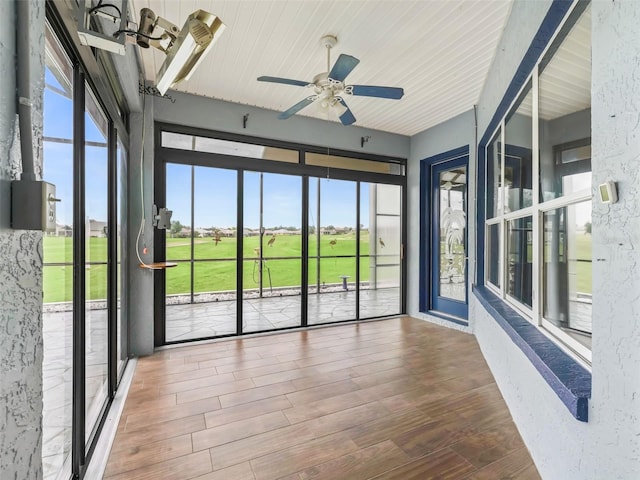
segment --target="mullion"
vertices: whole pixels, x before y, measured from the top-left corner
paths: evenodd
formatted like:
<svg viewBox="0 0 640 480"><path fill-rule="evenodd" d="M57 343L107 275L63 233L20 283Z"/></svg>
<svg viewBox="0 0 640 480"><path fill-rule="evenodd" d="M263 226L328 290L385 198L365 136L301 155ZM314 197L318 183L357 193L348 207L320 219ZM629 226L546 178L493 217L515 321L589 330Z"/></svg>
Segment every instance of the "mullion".
<svg viewBox="0 0 640 480"><path fill-rule="evenodd" d="M308 251L309 219L309 176L302 176L302 226L301 230L302 234L301 243L302 241L301 250L301 326L305 328L308 324Z"/></svg>
<svg viewBox="0 0 640 480"><path fill-rule="evenodd" d="M356 320L360 320L360 264L361 266L360 257L360 234L361 212L361 182L356 182L356 259L355 257L356 265L355 277L356 285Z"/></svg>
<svg viewBox="0 0 640 480"><path fill-rule="evenodd" d="M236 235L237 239L236 244L236 303L236 335L242 335L243 331L243 278L244 260L243 256L244 228L244 169L237 169L237 206Z"/></svg>
<svg viewBox="0 0 640 480"><path fill-rule="evenodd" d="M190 303L194 305L195 271L195 266L194 262L195 252L194 237L195 231L195 214L194 210L195 196L195 166L191 165L191 190L190 188L191 195L190 199L191 205L191 216L190 220L191 224L190 247L190 283L191 281L190 290L191 293L190 298Z"/></svg>
<svg viewBox="0 0 640 480"><path fill-rule="evenodd" d="M117 277L117 223L116 219L117 211L117 201L116 188L118 183L117 174L117 144L115 129L113 123L109 121L108 142L108 206L107 229L108 234L107 259L107 274L108 278L107 293L108 323L108 361L107 370L109 391L108 396L109 400L113 399L117 385Z"/></svg>
<svg viewBox="0 0 640 480"><path fill-rule="evenodd" d="M85 101L84 76L76 63L74 67L73 112L73 179L73 263L74 267L73 284L73 340L72 350L73 354L72 395L72 473L75 478L81 475L81 467L85 462L85 319L85 296L86 292L85 277L85 257L86 253L84 221L85 213L85 158L84 145L85 131L84 108Z"/></svg>

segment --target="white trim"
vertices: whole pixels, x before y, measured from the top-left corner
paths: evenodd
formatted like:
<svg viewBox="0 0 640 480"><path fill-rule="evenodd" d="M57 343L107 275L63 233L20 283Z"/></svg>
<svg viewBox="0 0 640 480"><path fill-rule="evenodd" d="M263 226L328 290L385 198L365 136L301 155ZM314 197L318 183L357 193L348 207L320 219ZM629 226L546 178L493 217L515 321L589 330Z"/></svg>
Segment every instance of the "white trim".
<svg viewBox="0 0 640 480"><path fill-rule="evenodd" d="M484 285L496 295L501 297L501 293L499 288L493 284L489 282L488 282Z"/></svg>
<svg viewBox="0 0 640 480"><path fill-rule="evenodd" d="M504 220L509 221L516 219L523 218L527 216L531 216L535 214L534 207L531 206L511 212L507 213L503 216Z"/></svg>
<svg viewBox="0 0 640 480"><path fill-rule="evenodd" d="M500 121L500 179L498 197L498 203L496 211L497 217L500 218L499 237L499 254L500 264L499 273L501 298L505 299L506 271L506 232L505 223L503 218L504 212L504 205L505 197L504 193L505 179L505 117Z"/></svg>
<svg viewBox="0 0 640 480"><path fill-rule="evenodd" d="M581 362L591 370L592 354L591 350L590 350L544 317L541 317L541 325L542 327L541 331L547 330L551 336L550 338L555 341L554 343L559 344L566 351L574 357L576 354L580 356L583 361Z"/></svg>
<svg viewBox="0 0 640 480"><path fill-rule="evenodd" d="M593 195L591 189L584 189L565 196L558 197L540 204L538 209L542 212L545 212L559 208L575 204L593 200Z"/></svg>
<svg viewBox="0 0 640 480"><path fill-rule="evenodd" d="M511 295L505 291L505 299L510 306L516 310L521 314L531 323L535 325L534 319L532 316L532 310L530 307L523 303L515 297Z"/></svg>
<svg viewBox="0 0 640 480"><path fill-rule="evenodd" d="M540 186L539 180L540 170L540 161L539 148L532 148L532 220L533 218L532 226L533 230L532 239L532 265L537 266L541 265L542 254L543 236L541 233L541 214L539 210ZM538 63L533 67L531 89L532 87L532 145L539 146L539 86ZM532 323L538 326L541 324L541 276L541 269L537 267L532 269Z"/></svg>

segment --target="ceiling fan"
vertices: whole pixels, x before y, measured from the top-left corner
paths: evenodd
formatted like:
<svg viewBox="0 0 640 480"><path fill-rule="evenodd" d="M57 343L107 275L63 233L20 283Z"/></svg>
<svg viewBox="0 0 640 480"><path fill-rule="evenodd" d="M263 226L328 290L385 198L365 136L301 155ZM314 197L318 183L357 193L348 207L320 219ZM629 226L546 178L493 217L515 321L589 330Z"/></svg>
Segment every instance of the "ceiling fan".
<svg viewBox="0 0 640 480"><path fill-rule="evenodd" d="M361 61L350 55L341 54L331 69L330 66L330 52L337 42L336 36L324 36L321 43L327 48L327 71L316 75L311 82L268 76L262 76L257 79L259 81L313 88L313 93L278 115L278 119L287 119L314 102L324 110L335 112L342 124L347 125L353 124L356 120L344 99L345 95L363 96L398 100L404 95L403 88L363 85L345 85L345 79Z"/></svg>

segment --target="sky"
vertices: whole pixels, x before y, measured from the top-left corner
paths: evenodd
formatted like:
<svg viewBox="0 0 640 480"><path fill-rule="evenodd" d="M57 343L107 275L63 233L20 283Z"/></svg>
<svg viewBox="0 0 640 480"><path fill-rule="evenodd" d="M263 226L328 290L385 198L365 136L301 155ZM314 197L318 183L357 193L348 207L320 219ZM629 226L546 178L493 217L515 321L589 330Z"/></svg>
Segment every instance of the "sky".
<svg viewBox="0 0 640 480"><path fill-rule="evenodd" d="M73 220L73 147L71 143L44 142L44 163L43 180L56 185L56 196L62 200L57 206L57 223L70 225ZM107 221L107 179L108 175L107 164L107 148L87 146L85 150L86 204L86 217L94 220ZM73 138L72 100L46 87L44 94L44 136L68 139ZM85 114L85 136L87 141L106 143L106 133L101 132L89 114ZM64 90L47 66L45 73L45 83L58 89Z"/></svg>
<svg viewBox="0 0 640 480"><path fill-rule="evenodd" d="M199 228L224 228L236 226L237 171L233 170L174 164L167 164L167 177L166 208L173 211L172 220L177 220L187 227L191 222L191 170L194 169L194 204L195 208L194 227ZM263 185L263 227L268 228L280 226L301 228L302 188L302 178L295 176L265 173ZM62 200L57 207L57 223L71 225L73 218L73 148L71 143L44 142L44 180L56 185L56 196ZM320 182L321 196L321 226L356 227L356 183L322 178ZM107 149L101 147L87 146L85 150L86 162L86 218L102 221L107 220ZM47 66L45 73L45 83L55 89L46 88L44 95L44 136L71 140L73 131L72 100L53 89L62 91L63 87ZM260 174L256 172L244 172L244 225L248 228L258 228L260 224ZM85 134L88 141L106 143L106 133L100 130L89 114L85 114ZM309 220L312 225L316 225L318 179L310 179ZM369 221L369 189L365 183L361 185L361 223L367 228Z"/></svg>
<svg viewBox="0 0 640 480"><path fill-rule="evenodd" d="M175 164L168 163L166 172L167 184L166 208L173 211L172 220L188 226L191 222L191 170L194 169L194 224L196 228L205 227L227 228L236 226L237 216L237 172L233 170ZM302 178L297 176L263 173L263 227L268 228L280 226L301 228L302 190ZM320 179L321 201L321 226L356 227L356 183L347 181ZM244 227L254 229L260 227L260 172L244 172ZM310 179L309 224L316 224L317 210L317 191L318 179ZM369 189L364 183L361 192L361 223L367 227L369 221Z"/></svg>

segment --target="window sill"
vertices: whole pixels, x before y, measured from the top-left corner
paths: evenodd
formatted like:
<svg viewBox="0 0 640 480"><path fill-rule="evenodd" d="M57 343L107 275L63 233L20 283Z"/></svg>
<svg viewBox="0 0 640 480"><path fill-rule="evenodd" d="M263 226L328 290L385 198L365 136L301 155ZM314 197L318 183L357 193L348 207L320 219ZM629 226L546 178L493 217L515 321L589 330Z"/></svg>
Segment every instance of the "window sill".
<svg viewBox="0 0 640 480"><path fill-rule="evenodd" d="M475 296L489 313L523 352L575 418L580 421L588 422L588 400L591 396L591 373L565 352L533 325L484 286L474 286L473 291Z"/></svg>

